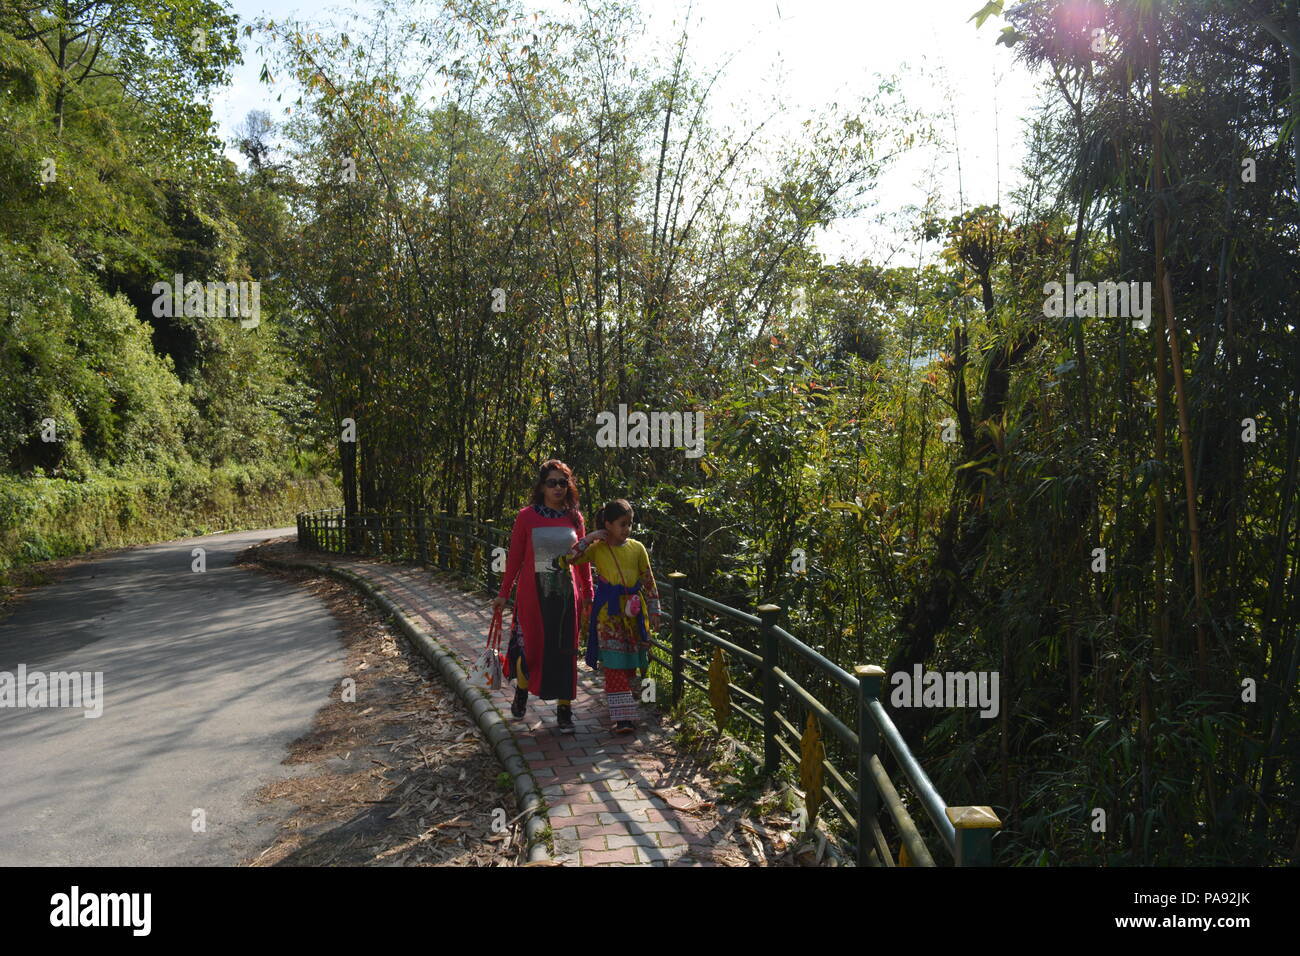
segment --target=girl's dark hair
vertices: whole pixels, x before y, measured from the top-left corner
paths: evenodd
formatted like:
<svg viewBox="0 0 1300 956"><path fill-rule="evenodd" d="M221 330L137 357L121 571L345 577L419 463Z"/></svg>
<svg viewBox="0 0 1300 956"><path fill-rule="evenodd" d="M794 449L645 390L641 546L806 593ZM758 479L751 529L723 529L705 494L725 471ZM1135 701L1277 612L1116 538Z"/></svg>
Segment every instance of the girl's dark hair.
<svg viewBox="0 0 1300 956"><path fill-rule="evenodd" d="M559 470L569 483L566 492L565 503L569 511L569 517L575 529L579 529L582 515L578 508L579 495L573 477L572 470L563 462L557 459L548 459L541 464L537 480L532 488L532 505L544 505L545 483L550 472Z"/></svg>
<svg viewBox="0 0 1300 956"><path fill-rule="evenodd" d="M626 515L633 514L634 510L628 499L613 499L600 509L595 516L594 521L597 529L604 529L606 523L620 518Z"/></svg>

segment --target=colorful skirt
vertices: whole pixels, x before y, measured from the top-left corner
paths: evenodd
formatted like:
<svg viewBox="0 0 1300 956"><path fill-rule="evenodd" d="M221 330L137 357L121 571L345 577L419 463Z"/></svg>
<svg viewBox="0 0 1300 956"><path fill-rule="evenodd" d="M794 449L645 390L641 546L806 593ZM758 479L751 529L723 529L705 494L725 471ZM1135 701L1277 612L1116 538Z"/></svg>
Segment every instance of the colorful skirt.
<svg viewBox="0 0 1300 956"><path fill-rule="evenodd" d="M611 721L636 720L639 716L639 706L634 683L637 671L647 669L649 639L644 620L645 610L634 619L622 614L622 598L639 590L609 583L602 580L598 585L594 599L588 644L588 661L597 654L604 677L607 702Z"/></svg>

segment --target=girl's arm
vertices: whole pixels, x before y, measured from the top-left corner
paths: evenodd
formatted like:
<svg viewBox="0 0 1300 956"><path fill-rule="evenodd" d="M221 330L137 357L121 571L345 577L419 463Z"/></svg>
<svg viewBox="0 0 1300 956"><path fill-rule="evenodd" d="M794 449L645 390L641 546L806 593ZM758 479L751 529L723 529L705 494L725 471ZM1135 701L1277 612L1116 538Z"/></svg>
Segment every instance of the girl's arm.
<svg viewBox="0 0 1300 956"><path fill-rule="evenodd" d="M640 579L641 589L650 618L652 631L658 631L661 619L661 613L660 600L648 555L643 546L642 551L644 563Z"/></svg>
<svg viewBox="0 0 1300 956"><path fill-rule="evenodd" d="M592 545L605 539L607 533L602 530L597 530L578 538L566 554L559 556L553 560L552 566L559 570L565 570L570 567L586 564L592 560L594 553L591 549ZM585 575L590 586L590 570L588 567ZM583 574L579 572L580 585Z"/></svg>

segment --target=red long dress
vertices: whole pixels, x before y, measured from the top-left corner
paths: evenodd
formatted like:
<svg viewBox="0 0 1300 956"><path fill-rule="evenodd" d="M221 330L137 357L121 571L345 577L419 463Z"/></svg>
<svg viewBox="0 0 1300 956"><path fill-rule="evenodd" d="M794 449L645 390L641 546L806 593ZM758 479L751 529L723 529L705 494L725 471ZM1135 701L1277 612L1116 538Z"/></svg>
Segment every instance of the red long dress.
<svg viewBox="0 0 1300 956"><path fill-rule="evenodd" d="M511 545L499 593L500 598L508 598L517 578L516 616L523 630L524 658L529 692L543 700L572 699L576 694L579 611L582 600L590 601L593 591L589 564L558 571L551 567L552 560L568 551L574 542L585 533L585 523L580 516L576 530L568 512L554 518L544 516L531 506L519 510L513 527Z"/></svg>

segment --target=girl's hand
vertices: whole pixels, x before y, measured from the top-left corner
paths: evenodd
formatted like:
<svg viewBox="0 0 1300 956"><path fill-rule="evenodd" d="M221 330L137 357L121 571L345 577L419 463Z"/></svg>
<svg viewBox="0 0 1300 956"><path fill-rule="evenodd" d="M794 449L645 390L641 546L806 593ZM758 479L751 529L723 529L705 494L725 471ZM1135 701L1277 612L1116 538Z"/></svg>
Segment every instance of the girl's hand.
<svg viewBox="0 0 1300 956"><path fill-rule="evenodd" d="M502 611L508 605L508 598L498 596L492 603L495 611Z"/></svg>
<svg viewBox="0 0 1300 956"><path fill-rule="evenodd" d="M661 624L661 616L657 614L651 616L651 632L656 633L660 630Z"/></svg>

